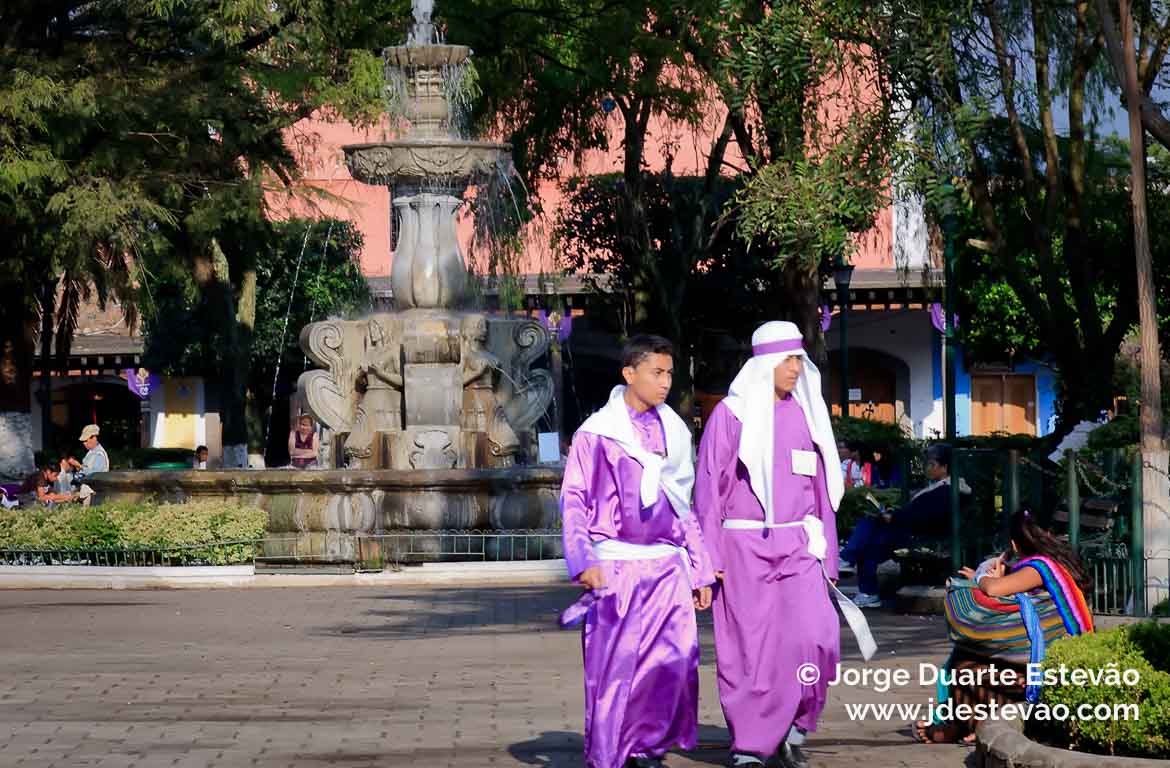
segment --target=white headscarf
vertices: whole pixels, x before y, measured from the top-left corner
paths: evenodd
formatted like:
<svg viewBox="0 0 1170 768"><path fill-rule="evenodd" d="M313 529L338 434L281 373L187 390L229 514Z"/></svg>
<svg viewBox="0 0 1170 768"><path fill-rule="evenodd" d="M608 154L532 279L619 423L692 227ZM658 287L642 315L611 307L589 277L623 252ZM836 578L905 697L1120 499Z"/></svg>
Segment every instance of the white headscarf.
<svg viewBox="0 0 1170 768"><path fill-rule="evenodd" d="M626 386L619 385L613 389L606 405L587 419L578 430L614 440L643 467L640 488L640 495L643 508L652 506L658 497L659 489L666 495L677 517L684 519L691 514L691 498L695 475L692 457L690 432L680 416L666 404L655 407L664 428L667 456L663 458L645 450L637 439L624 397Z"/></svg>
<svg viewBox="0 0 1170 768"><path fill-rule="evenodd" d="M803 372L791 394L803 411L810 434L821 455L831 505L836 511L844 493L844 483L828 408L821 394L821 374L803 348L803 338L797 325L784 321L771 321L760 326L752 335L753 357L745 364L730 386L729 394L723 401L742 424L738 456L748 470L752 489L764 509L767 522L773 522L773 473L775 385L774 369L789 356L801 356L804 362Z"/></svg>

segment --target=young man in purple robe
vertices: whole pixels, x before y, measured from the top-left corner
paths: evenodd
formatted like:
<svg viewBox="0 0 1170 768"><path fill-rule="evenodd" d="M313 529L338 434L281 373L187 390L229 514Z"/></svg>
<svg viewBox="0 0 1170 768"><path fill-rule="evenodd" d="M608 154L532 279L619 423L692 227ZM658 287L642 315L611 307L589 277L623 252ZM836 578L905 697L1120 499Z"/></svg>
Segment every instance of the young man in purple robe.
<svg viewBox="0 0 1170 768"><path fill-rule="evenodd" d="M704 428L699 454L694 505L719 582L713 604L720 699L732 738L731 766L764 765L775 753L784 768L803 768L809 764L801 748L807 731L814 731L839 659L839 623L829 595L834 592L868 659L875 650L861 611L836 591L838 549L835 512L844 492L840 462L827 408L820 394L820 374L805 354L799 328L789 322L768 322L752 334L753 355L732 383L727 397L716 406Z"/></svg>
<svg viewBox="0 0 1170 768"><path fill-rule="evenodd" d="M709 608L714 574L690 505L694 478L691 435L682 419L664 403L672 385L672 348L669 341L656 336L637 336L623 349L622 374L627 384L614 389L606 406L586 420L574 436L566 463L561 495L564 549L570 576L589 591L561 617L563 625L584 619L583 644L585 679L585 758L589 768L660 767L662 757L671 747L694 748L697 740L699 647L695 609Z"/></svg>

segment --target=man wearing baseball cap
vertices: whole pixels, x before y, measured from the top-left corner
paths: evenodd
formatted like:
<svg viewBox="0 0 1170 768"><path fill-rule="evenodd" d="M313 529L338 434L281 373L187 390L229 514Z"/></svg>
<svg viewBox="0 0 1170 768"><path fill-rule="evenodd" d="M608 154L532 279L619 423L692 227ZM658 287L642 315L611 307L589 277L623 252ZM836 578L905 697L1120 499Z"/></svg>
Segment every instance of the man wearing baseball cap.
<svg viewBox="0 0 1170 768"><path fill-rule="evenodd" d="M107 453L97 440L101 430L97 424L90 424L83 428L79 439L87 450L84 459L80 462L70 457L69 462L78 472L75 476L75 480L79 478L83 479L95 473L108 472L110 468L109 458ZM80 484L79 498L84 504L89 505L95 492L87 483Z"/></svg>

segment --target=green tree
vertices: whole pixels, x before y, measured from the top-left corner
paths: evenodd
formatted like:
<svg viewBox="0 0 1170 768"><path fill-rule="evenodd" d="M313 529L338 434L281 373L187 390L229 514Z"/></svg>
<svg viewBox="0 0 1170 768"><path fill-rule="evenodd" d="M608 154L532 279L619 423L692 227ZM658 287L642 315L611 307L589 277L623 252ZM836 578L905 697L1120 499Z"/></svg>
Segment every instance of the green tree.
<svg viewBox="0 0 1170 768"><path fill-rule="evenodd" d="M100 299L150 278L139 271L144 260L170 259L189 271L210 301L204 321L223 329L226 365L220 378L226 444L242 443L246 434L243 396L255 320L256 255L271 238L266 206L272 187L293 188L298 176L296 158L285 137L291 125L315 113L370 122L381 107L381 60L372 52L401 34L407 16L405 2L298 0L278 5L251 0L133 0L129 2L68 0L51 4L19 0L0 7L0 233L9 245L0 282L28 298L26 287L55 283L93 285ZM22 307L5 307L5 337L28 340L46 303L33 298ZM68 301L55 326L63 340L71 336ZM21 344L21 371L27 371L32 347Z"/></svg>
<svg viewBox="0 0 1170 768"><path fill-rule="evenodd" d="M711 84L696 74L690 60L689 43L711 5L674 2L536 0L532 3L510 0L463 0L438 7L449 24L448 37L474 47L483 96L473 116L486 131L494 128L510 135L516 167L528 191L543 181L563 182L560 164L565 157L580 157L589 150L609 150L611 125L620 137L620 182L613 197L613 254L629 266L620 275L631 302L628 330L661 332L678 342L675 369L680 411L691 410L690 364L692 347L681 310L690 281L674 279L694 272L718 234L723 185L720 175L732 132L725 126L717 131L707 152L701 183L676 209L667 241L656 242L650 235L654 188L671 184L670 159L663 174L648 172L647 163L652 149L677 154L670 145L652 146L651 122L660 118L700 124L710 100ZM529 198L528 205L537 210L540 204Z"/></svg>
<svg viewBox="0 0 1170 768"><path fill-rule="evenodd" d="M970 0L961 11L925 12L904 24L901 42L920 54L916 65L907 71L919 89L918 141L911 148L923 185L933 203L943 182L957 180L978 229L969 239L979 247L990 278L1007 287L1035 325L1040 344L1062 372L1061 423L1067 427L1109 405L1114 355L1136 317L1132 258L1118 258L1127 235L1119 231L1117 208L1111 214L1095 207L1106 203L1113 187L1125 188L1127 174L1118 174L1112 153L1094 138L1103 83L1099 75L1104 46L1089 2L1059 3L1048 0ZM1058 109L1068 130L1057 131Z"/></svg>
<svg viewBox="0 0 1170 768"><path fill-rule="evenodd" d="M874 226L876 214L888 203L892 151L899 139L904 116L896 108L900 96L895 73L905 56L895 43L902 3L826 0L766 3L755 0L720 0L691 50L694 61L713 81L728 112L728 125L737 147L749 163L732 211L738 236L763 253L782 274L781 313L801 326L808 346L822 350L818 311L821 276L836 263L848 262L857 249L858 235Z"/></svg>
<svg viewBox="0 0 1170 768"><path fill-rule="evenodd" d="M677 222L687 220L704 188L705 179L689 176L676 177L668 172L649 175L646 199L650 241L662 244L654 251L655 267L665 299L686 322L680 340L698 351L704 346L705 337L730 336L741 341L775 309L775 295L781 290L779 271L752 253L729 225L716 230L701 262L694 266L677 257ZM619 173L571 179L565 184L566 200L554 229L558 248L564 255L568 269L584 272L602 303L610 309L602 316L615 318L615 331L629 333L634 317L639 264L628 258L619 245L616 218L623 180ZM726 384L727 365L717 372L711 369L734 361L710 359L696 352L696 382L705 379L707 386ZM720 209L733 199L737 187L735 179L722 179ZM678 328L651 328L666 334Z"/></svg>
<svg viewBox="0 0 1170 768"><path fill-rule="evenodd" d="M347 221L293 219L273 225L274 241L256 257L256 324L246 370L246 398L250 448L268 453L269 463L284 463L283 446L287 417L278 406L295 390L296 379L306 368L306 360L298 344L300 330L308 323L334 316L354 316L370 308L370 291L360 269L361 234ZM147 366L169 375L200 375L212 381L224 374L225 328L202 322L215 298L204 291L190 272L171 262L163 261L143 302L148 307L144 324Z"/></svg>
<svg viewBox="0 0 1170 768"><path fill-rule="evenodd" d="M571 253L576 265L604 265L624 293L628 330L657 330L681 342L675 375L683 412L690 410L691 309L705 296L710 263L723 257L728 234L739 232L746 253L763 265L787 267L767 282L774 311L797 319L818 343L818 271L828 260L849 255L850 233L868 230L881 203L880 139L892 130L882 70L869 67L871 96L830 120L816 108L816 90L859 65L859 34L889 33L888 26L867 27L860 21L871 3L845 3L851 13L836 11L840 3L815 4L830 15L820 27L804 3L698 2L592 2L474 0L444 5L450 38L469 42L477 51L484 97L477 113L481 122L511 135L517 167L528 188L548 179L563 182L560 158L613 148L620 152L620 177L615 183L576 181L569 190L583 206L559 223L584 226L567 240L587 241L602 222L607 228L594 259ZM650 129L656 120L708 128L709 144L699 149L705 165L684 181L671 168L679 149ZM613 214L590 222L593 208L586 198L604 192ZM649 169L654 150L666 159L663 169ZM735 149L747 162L734 164ZM727 191L739 189L734 205Z"/></svg>

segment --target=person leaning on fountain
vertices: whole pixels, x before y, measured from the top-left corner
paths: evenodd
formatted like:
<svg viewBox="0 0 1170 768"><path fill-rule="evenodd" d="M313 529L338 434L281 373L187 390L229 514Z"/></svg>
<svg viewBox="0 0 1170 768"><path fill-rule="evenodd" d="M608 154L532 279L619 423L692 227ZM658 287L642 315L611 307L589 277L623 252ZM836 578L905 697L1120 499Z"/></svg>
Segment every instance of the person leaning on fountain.
<svg viewBox="0 0 1170 768"><path fill-rule="evenodd" d="M560 617L565 626L584 620L583 641L585 684L585 759L589 768L622 768L626 766L661 766L660 759L674 745L693 750L697 743L699 647L695 609L708 609L715 576L690 504L694 477L691 434L680 416L664 403L672 383L673 359L671 342L657 336L638 336L629 341L622 353L624 386L615 387L606 406L589 418L575 434L566 464L561 494L564 549L570 576L589 591Z"/></svg>
<svg viewBox="0 0 1170 768"><path fill-rule="evenodd" d="M299 418L297 428L290 432L288 444L291 465L298 469L307 469L315 467L319 450L319 438L314 429L314 423L312 417L303 413Z"/></svg>
<svg viewBox="0 0 1170 768"><path fill-rule="evenodd" d="M99 442L100 427L94 423L83 428L79 439L88 451L81 462L73 458L68 459L70 464L75 470L73 484L80 487L77 496L87 507L92 501L94 491L92 487L82 481L94 473L107 472L111 469L108 455Z"/></svg>

